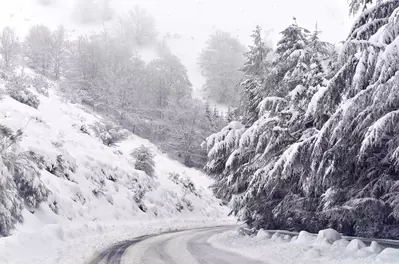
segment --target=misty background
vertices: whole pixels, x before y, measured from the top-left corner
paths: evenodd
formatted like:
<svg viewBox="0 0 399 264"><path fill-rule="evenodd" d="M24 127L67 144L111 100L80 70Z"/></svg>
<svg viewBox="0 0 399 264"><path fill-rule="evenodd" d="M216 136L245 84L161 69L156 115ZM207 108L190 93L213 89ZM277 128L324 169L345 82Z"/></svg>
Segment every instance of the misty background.
<svg viewBox="0 0 399 264"><path fill-rule="evenodd" d="M119 15L125 14L136 5L146 9L155 19L159 38L168 33L181 35L180 39L169 40L169 45L175 55L179 57L188 70L188 74L196 92L203 86L204 80L197 65L197 61L199 54L210 34L218 30L229 32L236 37L245 45L250 44L250 35L255 26L259 25L263 28L265 36L269 45L275 46L280 37L279 32L292 23L294 16L300 25L311 30L315 28L316 22L322 33L320 38L333 44L344 40L348 33L353 18L349 16L347 1L321 0L307 0L303 1L287 0L283 1L261 0L250 0L246 1L234 0L141 0L134 1L122 0L108 0L108 4L113 13L111 19L105 21L101 19L87 23L81 23L76 16L76 7L83 1L71 0L16 0L3 3L0 12L0 28L7 26L17 29L17 33L22 36L26 35L32 25L43 24L54 30L60 23L76 35L98 31L102 28L112 28ZM143 57L148 59L154 56L151 51L147 52L141 51ZM93 1L96 5L100 6L102 1Z"/></svg>

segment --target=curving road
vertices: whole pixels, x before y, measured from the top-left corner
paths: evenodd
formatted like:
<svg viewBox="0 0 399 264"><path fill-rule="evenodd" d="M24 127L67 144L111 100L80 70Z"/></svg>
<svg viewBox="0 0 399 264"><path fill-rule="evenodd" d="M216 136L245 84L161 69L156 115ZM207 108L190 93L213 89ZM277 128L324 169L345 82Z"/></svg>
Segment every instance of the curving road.
<svg viewBox="0 0 399 264"><path fill-rule="evenodd" d="M213 248L207 241L209 237L218 233L231 229L231 227L220 227L213 228L190 230L164 234L156 236L149 236L137 238L133 240L124 242L113 246L102 253L95 259L90 264L262 264L263 262L248 259L236 254Z"/></svg>

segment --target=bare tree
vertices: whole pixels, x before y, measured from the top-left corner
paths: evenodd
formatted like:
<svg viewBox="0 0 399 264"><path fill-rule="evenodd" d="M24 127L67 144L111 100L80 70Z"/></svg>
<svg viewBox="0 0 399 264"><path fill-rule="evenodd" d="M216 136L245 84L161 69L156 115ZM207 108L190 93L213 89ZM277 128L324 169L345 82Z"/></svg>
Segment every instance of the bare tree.
<svg viewBox="0 0 399 264"><path fill-rule="evenodd" d="M121 33L128 41L132 42L137 45L145 45L153 42L157 34L155 27L155 21L153 17L144 9L137 5L133 8L135 9L130 10L126 16L120 17L119 21L121 29Z"/></svg>
<svg viewBox="0 0 399 264"><path fill-rule="evenodd" d="M0 40L1 44L0 49L0 55L1 53L4 68L8 70L12 69L18 57L18 55L20 51L20 44L17 36L16 35L15 31L9 27L5 27L2 32Z"/></svg>
<svg viewBox="0 0 399 264"><path fill-rule="evenodd" d="M236 85L237 85L244 74L238 70L244 66L244 57L243 55L246 49L237 39L227 32L218 31L210 36L205 48L201 52L198 61L198 63L201 68L203 75L206 79L206 82L203 88L208 97L220 103L235 105L238 99L238 95L235 90Z"/></svg>
<svg viewBox="0 0 399 264"><path fill-rule="evenodd" d="M187 98L191 96L192 89L192 85L188 77L186 68L184 66L176 56L171 55L163 58L152 61L148 66L149 74L151 80L149 86L154 98L156 102L156 106L162 109L168 106L171 102L171 100L175 100L172 102L179 104L183 98Z"/></svg>
<svg viewBox="0 0 399 264"><path fill-rule="evenodd" d="M51 44L52 69L52 73L55 80L59 80L60 77L66 60L67 47L68 41L66 32L65 27L61 25L52 33L51 38L52 40L50 44Z"/></svg>
<svg viewBox="0 0 399 264"><path fill-rule="evenodd" d="M48 76L51 65L51 43L52 41L51 32L46 26L40 25L34 25L30 30L28 35L25 40L25 53L27 60L28 66L39 71L42 74Z"/></svg>

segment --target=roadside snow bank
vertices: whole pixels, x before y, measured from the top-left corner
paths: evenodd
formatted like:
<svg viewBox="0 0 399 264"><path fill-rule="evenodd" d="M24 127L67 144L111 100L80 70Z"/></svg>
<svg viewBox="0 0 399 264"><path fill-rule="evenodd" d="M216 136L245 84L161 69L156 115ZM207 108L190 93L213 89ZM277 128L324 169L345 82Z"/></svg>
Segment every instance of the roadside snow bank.
<svg viewBox="0 0 399 264"><path fill-rule="evenodd" d="M291 240L287 239L278 239L282 237L276 233L270 238L270 234L265 235L266 231L262 230L258 236L252 236L241 235L236 231L228 231L224 233L213 236L208 240L214 247L239 254L257 260L264 261L269 264L296 264L301 263L324 264L399 264L399 249L388 248L384 249L376 242L372 242L370 246L366 246L362 241L355 239L350 242L341 238L340 234L331 229L320 231L317 239L312 235L304 231L300 232L299 236Z"/></svg>

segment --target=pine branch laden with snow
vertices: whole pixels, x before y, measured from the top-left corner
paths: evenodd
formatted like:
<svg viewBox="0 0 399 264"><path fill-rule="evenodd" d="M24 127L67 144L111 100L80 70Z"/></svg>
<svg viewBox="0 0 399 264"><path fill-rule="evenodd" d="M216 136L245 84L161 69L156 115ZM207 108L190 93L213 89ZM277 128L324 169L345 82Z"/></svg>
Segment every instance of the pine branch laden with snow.
<svg viewBox="0 0 399 264"><path fill-rule="evenodd" d="M238 145L240 137L245 130L245 127L240 123L236 121L232 121L228 126L224 127L221 131L214 134L208 137L202 145L207 149L208 153L208 159L211 161L206 164L205 169L208 173L213 174L219 174L224 170L225 164L231 154L233 149Z"/></svg>

